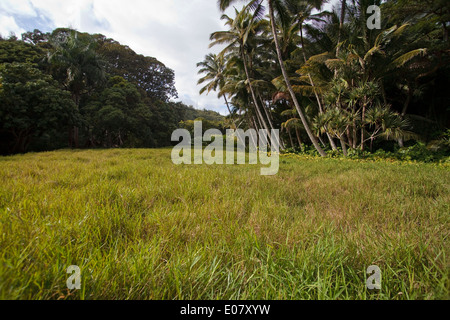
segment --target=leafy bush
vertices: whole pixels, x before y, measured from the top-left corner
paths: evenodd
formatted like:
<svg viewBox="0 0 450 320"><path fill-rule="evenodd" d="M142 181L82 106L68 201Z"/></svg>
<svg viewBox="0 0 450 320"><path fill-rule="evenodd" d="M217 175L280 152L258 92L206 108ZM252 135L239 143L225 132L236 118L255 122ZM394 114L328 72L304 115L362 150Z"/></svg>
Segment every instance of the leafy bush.
<svg viewBox="0 0 450 320"><path fill-rule="evenodd" d="M387 151L383 149L379 149L374 152L362 151L359 149L348 149L348 158L353 159L366 159L371 160L388 159L392 159L400 161L415 161L427 163L444 162L450 162L450 147L446 147L450 140L450 130L448 130L439 142L439 149L430 144L428 145L422 142L418 142L408 147L397 149L395 152ZM320 156L313 146L305 146L303 151L293 148L286 149L284 152L289 153L301 154L313 156ZM338 158L343 157L342 151L339 147L337 151L327 151L329 158Z"/></svg>

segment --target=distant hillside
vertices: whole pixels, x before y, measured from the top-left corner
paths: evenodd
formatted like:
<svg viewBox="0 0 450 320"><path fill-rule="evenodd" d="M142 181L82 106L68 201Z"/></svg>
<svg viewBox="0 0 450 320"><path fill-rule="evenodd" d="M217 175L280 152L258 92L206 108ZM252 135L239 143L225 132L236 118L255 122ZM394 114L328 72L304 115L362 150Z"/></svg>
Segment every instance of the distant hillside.
<svg viewBox="0 0 450 320"><path fill-rule="evenodd" d="M185 104L181 103L177 103L173 106L178 109L178 113L180 121L184 121L193 120L200 118L202 118L209 121L222 121L226 118L219 113L218 112L204 109L202 110L196 109L191 106L186 106Z"/></svg>

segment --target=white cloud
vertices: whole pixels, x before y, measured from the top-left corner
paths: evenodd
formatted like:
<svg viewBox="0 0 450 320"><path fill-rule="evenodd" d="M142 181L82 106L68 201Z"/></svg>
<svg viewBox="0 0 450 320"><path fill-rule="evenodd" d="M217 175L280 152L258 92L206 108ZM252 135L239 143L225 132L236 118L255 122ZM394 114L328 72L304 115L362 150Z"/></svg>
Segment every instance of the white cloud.
<svg viewBox="0 0 450 320"><path fill-rule="evenodd" d="M21 28L18 26L14 17L1 14L0 15L0 35L7 37L12 33L19 37L25 30Z"/></svg>
<svg viewBox="0 0 450 320"><path fill-rule="evenodd" d="M35 17L36 13L32 5L29 0L12 0L14 1L6 0L2 0L2 2L0 2L0 10L7 13L11 14L27 16L31 17Z"/></svg>
<svg viewBox="0 0 450 320"><path fill-rule="evenodd" d="M15 32L19 34L25 31L16 22L15 17L26 17L28 28L33 21L34 16L36 20L43 15L52 23L48 28L61 27L72 27L80 31L92 33L101 33L131 47L137 53L155 57L176 72L176 86L181 100L200 109L207 108L226 114L227 110L223 101L218 99L216 94L212 93L208 96L200 96L198 92L200 88L196 85L198 79L196 63L202 60L207 53L211 51L208 47L210 33L224 29L223 22L219 19L222 13L218 10L216 0L133 0L127 1L117 0L1 0L1 8L6 14L0 21L0 32Z"/></svg>

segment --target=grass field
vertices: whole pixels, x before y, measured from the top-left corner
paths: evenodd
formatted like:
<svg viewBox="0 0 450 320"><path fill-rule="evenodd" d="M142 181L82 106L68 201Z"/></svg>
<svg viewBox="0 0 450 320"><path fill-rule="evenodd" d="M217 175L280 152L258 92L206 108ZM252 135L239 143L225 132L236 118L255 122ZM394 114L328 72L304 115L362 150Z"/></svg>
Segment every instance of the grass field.
<svg viewBox="0 0 450 320"><path fill-rule="evenodd" d="M450 167L427 164L372 162L336 159L322 159L291 155L281 157L279 175L262 177L258 166L218 166L172 165L169 149L156 150L62 151L0 158L0 299L331 299L449 299ZM375 264L382 269L382 290L369 292L366 287L366 268ZM82 290L68 292L66 268L78 264L82 272Z"/></svg>

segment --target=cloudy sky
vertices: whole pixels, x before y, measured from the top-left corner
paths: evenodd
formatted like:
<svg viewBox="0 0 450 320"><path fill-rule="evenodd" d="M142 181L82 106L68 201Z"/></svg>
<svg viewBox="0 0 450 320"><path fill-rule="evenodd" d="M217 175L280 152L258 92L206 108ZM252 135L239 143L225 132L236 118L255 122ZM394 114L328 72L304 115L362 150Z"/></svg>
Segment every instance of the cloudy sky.
<svg viewBox="0 0 450 320"><path fill-rule="evenodd" d="M213 92L206 96L197 94L200 88L196 85L198 79L196 63L203 60L204 56L210 52L217 52L219 49L208 49L209 41L209 36L212 32L224 29L223 23L220 19L221 12L217 9L217 0L60 0L0 0L0 34L7 36L14 32L19 38L23 32L38 29L47 32L59 27L71 27L83 32L100 33L130 47L139 54L155 57L176 72L176 85L179 95L179 100L200 109L204 108L217 111L223 114L227 114L226 108Z"/></svg>
<svg viewBox="0 0 450 320"><path fill-rule="evenodd" d="M220 19L221 14L214 0L53 0L0 0L0 34L7 36L14 32L19 38L23 32L38 29L42 31L50 31L58 27L71 27L83 32L100 33L131 47L135 51L140 54L155 57L176 72L176 85L179 95L179 100L200 109L206 108L226 114L226 108L214 93L201 96L197 93L200 88L196 84L198 79L196 63L203 60L204 56L211 51L208 47L210 33L224 29L223 23Z"/></svg>

